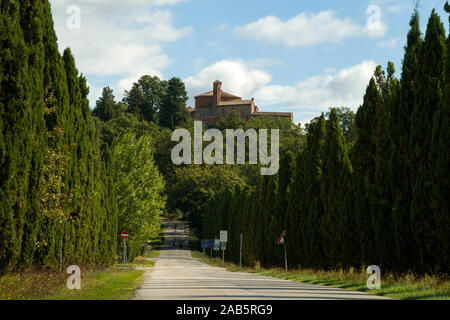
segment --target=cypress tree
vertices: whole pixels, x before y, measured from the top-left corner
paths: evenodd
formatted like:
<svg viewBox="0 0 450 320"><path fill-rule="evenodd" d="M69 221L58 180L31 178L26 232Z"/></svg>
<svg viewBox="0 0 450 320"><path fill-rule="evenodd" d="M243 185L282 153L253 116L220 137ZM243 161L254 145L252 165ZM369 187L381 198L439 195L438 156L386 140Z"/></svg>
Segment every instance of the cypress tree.
<svg viewBox="0 0 450 320"><path fill-rule="evenodd" d="M290 150L281 158L280 165L280 169L278 175L278 181L276 193L274 201L272 205L274 209L272 213L270 229L270 248L273 248L274 265L279 266L284 266L284 252L277 244L277 240L282 231L288 229L287 218L287 212L289 188L293 176L295 165L295 156Z"/></svg>
<svg viewBox="0 0 450 320"><path fill-rule="evenodd" d="M418 92L411 121L411 134L410 143L412 178L411 183L412 191L411 214L411 225L419 260L418 268L422 271L429 267L434 266L438 253L433 245L433 235L437 227L434 223L430 206L431 190L430 171L432 139L432 130L435 114L442 102L442 96L444 85L444 70L446 55L445 31L438 15L433 10L429 19L424 43L421 50L421 64L417 82L418 86Z"/></svg>
<svg viewBox="0 0 450 320"><path fill-rule="evenodd" d="M298 227L301 231L303 238L299 245L303 248L304 256L301 260L303 265L315 268L321 268L325 267L322 239L320 235L320 225L324 215L323 202L321 191L321 184L324 153L324 146L326 135L325 118L323 114L316 123L311 124L308 129L307 144L306 148L303 154L303 161L302 168L304 176L300 183L304 183L303 200L303 209L302 218Z"/></svg>
<svg viewBox="0 0 450 320"><path fill-rule="evenodd" d="M113 118L116 104L112 89L108 87L104 87L102 92L102 96L98 99L96 103L96 107L93 111L93 115L98 117L99 118L103 121L107 121Z"/></svg>
<svg viewBox="0 0 450 320"><path fill-rule="evenodd" d="M448 54L450 46L450 32L447 41L447 51L446 62L444 71L443 92L443 98L438 112L436 112L433 130L433 136L431 174L431 207L433 211L433 224L436 226L434 244L433 246L437 254L436 259L438 271L445 271L450 263L450 250L449 246L450 242L450 207L448 190L450 190L450 175L449 171L450 165L450 55ZM450 7L447 1L445 5L445 9L450 15Z"/></svg>
<svg viewBox="0 0 450 320"><path fill-rule="evenodd" d="M389 61L387 69L387 74L378 67L375 74L380 95L375 114L375 119L376 125L374 134L375 152L374 156L375 164L375 171L374 175L375 191L372 195L371 203L372 207L371 210L375 218L376 229L375 230L376 249L378 253L379 265L389 268L396 266L393 260L394 246L395 239L392 234L392 193L390 189L392 180L390 166L390 160L393 146L392 143L393 128L391 128L391 110L393 106L398 104L398 80L394 77L395 71L393 63Z"/></svg>
<svg viewBox="0 0 450 320"><path fill-rule="evenodd" d="M40 147L44 139L42 133L44 125L43 120L44 104L42 98L43 67L44 53L40 40L42 36L42 11L40 2L30 1L12 2L2 2L0 18L0 121L1 130L0 139L0 232L0 270L6 270L14 267L19 261L24 241L23 237L34 237L34 229L24 235L24 230L37 214L38 208L39 173L42 162L42 155ZM28 256L33 256L31 251Z"/></svg>
<svg viewBox="0 0 450 320"><path fill-rule="evenodd" d="M324 202L324 214L321 226L321 235L324 240L324 253L327 262L326 265L327 268L338 266L345 263L345 259L342 259L342 252L349 252L351 235L347 221L350 213L346 212L344 202L346 192L344 183L347 176L351 174L351 164L348 155L346 142L341 129L339 120L336 109L332 109L330 116L326 123L326 138L324 148L322 191L321 195Z"/></svg>
<svg viewBox="0 0 450 320"><path fill-rule="evenodd" d="M302 260L303 262L305 257L302 251L302 235L301 224L304 204L305 204L303 192L303 187L305 182L304 178L303 163L303 152L299 151L295 157L295 163L292 167L292 176L290 184L288 186L287 195L287 207L286 220L284 228L287 232L286 241L285 243L287 252L289 252L289 256L288 260L289 266L294 267L299 265Z"/></svg>
<svg viewBox="0 0 450 320"><path fill-rule="evenodd" d="M408 33L403 62L399 93L399 102L392 105L392 114L390 127L392 131L392 150L390 162L391 176L391 183L393 207L392 211L395 242L396 261L399 268L404 269L414 261L414 254L410 224L410 213L411 194L410 181L411 179L409 166L410 162L409 142L410 138L410 121L412 113L414 109L415 97L417 93L417 81L419 73L419 55L423 42L419 21L419 14L416 7L410 21L410 30Z"/></svg>
<svg viewBox="0 0 450 320"><path fill-rule="evenodd" d="M374 191L374 183L375 164L374 160L375 148L375 144L373 140L375 133L376 124L374 120L379 97L378 89L374 78L372 78L366 90L362 106L358 109L355 120L355 124L357 133L357 138L354 146L351 151L351 156L354 173L354 186L355 204L354 209L356 221L356 238L359 245L359 255L363 264L369 265L378 260L375 249L375 233L376 231L375 218L371 210L370 200L370 196Z"/></svg>

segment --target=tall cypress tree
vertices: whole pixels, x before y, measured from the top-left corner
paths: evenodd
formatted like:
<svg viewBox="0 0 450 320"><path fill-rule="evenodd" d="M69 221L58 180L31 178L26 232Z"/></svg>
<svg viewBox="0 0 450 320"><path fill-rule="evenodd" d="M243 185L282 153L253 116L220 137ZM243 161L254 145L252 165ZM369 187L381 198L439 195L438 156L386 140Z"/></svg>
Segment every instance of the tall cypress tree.
<svg viewBox="0 0 450 320"><path fill-rule="evenodd" d="M323 171L324 147L326 135L325 118L323 114L316 123L311 124L308 130L307 145L303 155L303 159L304 163L302 168L304 176L300 182L304 184L302 201L303 203L303 209L302 218L298 227L302 234L303 240L298 245L302 247L305 256L302 259L304 265L315 268L321 268L325 267L324 260L323 245L320 233L320 228L321 222L324 216L323 197L320 191Z"/></svg>
<svg viewBox="0 0 450 320"><path fill-rule="evenodd" d="M394 77L395 71L393 63L389 61L387 69L387 75L379 66L375 72L375 75L380 94L380 96L375 113L375 119L376 125L373 139L375 144L375 152L374 156L375 164L374 180L375 186L375 191L371 196L371 210L375 218L376 229L375 230L376 249L378 253L379 264L386 268L390 268L397 265L393 260L394 247L393 244L395 239L392 234L392 201L391 182L390 161L392 150L392 142L393 128L391 128L391 111L393 107L398 104L398 93L399 87L398 80Z"/></svg>
<svg viewBox="0 0 450 320"><path fill-rule="evenodd" d="M356 116L355 123L357 130L357 138L354 146L351 152L351 156L354 172L355 215L357 226L357 240L360 245L359 251L359 255L363 264L372 264L378 260L375 249L375 230L376 232L375 217L371 211L370 196L374 191L375 177L375 164L374 160L375 148L375 144L373 140L375 133L376 124L375 119L376 110L379 99L379 92L374 78L372 78L366 90L362 106L358 110Z"/></svg>
<svg viewBox="0 0 450 320"><path fill-rule="evenodd" d="M326 265L328 269L337 266L345 266L342 257L342 252L348 251L350 244L350 235L347 222L347 217L350 213L345 211L345 193L344 182L347 176L351 174L351 164L348 155L346 142L341 130L339 118L336 109L332 109L330 116L326 123L326 138L324 148L323 175L322 184L322 192L321 196L324 201L324 216L321 225L321 235L324 240L324 253L327 262Z"/></svg>
<svg viewBox="0 0 450 320"><path fill-rule="evenodd" d="M274 209L272 213L270 232L270 244L274 254L274 264L281 267L284 263L284 254L277 244L277 239L283 230L287 230L288 226L287 221L287 213L289 189L295 168L295 156L290 150L281 158L280 169L278 175L278 184L275 197L273 204Z"/></svg>
<svg viewBox="0 0 450 320"><path fill-rule="evenodd" d="M288 261L289 265L294 267L299 265L303 262L305 257L302 251L302 233L301 226L303 210L302 209L304 205L303 188L305 182L303 168L304 170L303 161L303 154L300 150L295 157L295 164L293 167L292 178L290 184L288 185L286 222L284 227L288 234L285 245L288 253L289 251L289 257Z"/></svg>
<svg viewBox="0 0 450 320"><path fill-rule="evenodd" d="M0 231L0 269L4 270L15 266L19 261L24 241L23 237L33 237L35 233L33 224L24 234L24 225L27 229L29 220L36 216L38 208L39 173L43 156L40 148L44 140L43 131L44 126L43 119L44 102L42 96L44 50L41 43L43 18L41 2L29 1L14 2L8 1L2 3L0 18L0 120L1 125L0 152Z"/></svg>
<svg viewBox="0 0 450 320"><path fill-rule="evenodd" d="M411 183L412 191L411 214L411 224L416 247L419 257L418 267L423 270L434 265L438 254L433 244L433 235L437 227L434 223L430 206L431 188L430 171L432 140L432 130L435 114L442 102L442 96L444 85L444 70L446 55L446 44L445 31L438 15L433 10L429 19L424 43L421 50L421 64L417 82L418 90L411 122L411 134L410 143L412 178Z"/></svg>
<svg viewBox="0 0 450 320"><path fill-rule="evenodd" d="M417 81L419 73L420 59L419 55L423 42L419 21L419 14L416 7L410 21L410 30L407 37L407 43L404 56L400 83L399 102L392 105L392 114L390 127L392 131L392 145L390 162L392 198L393 207L392 211L395 242L396 261L399 268L404 269L408 267L408 264L414 262L414 254L411 231L410 218L411 191L410 180L411 180L409 163L410 155L409 149L410 131L410 121L412 113L414 109L415 97L417 93Z"/></svg>
<svg viewBox="0 0 450 320"><path fill-rule="evenodd" d="M450 214L450 203L448 191L450 188L450 174L449 170L450 166L450 56L449 52L450 46L450 32L447 41L447 50L446 63L444 68L443 95L442 103L438 112L436 112L433 130L433 141L431 158L432 162L431 167L431 207L433 211L433 215L434 225L436 226L434 244L437 255L436 260L440 272L444 270L450 263ZM450 15L450 7L447 1L445 5L445 9ZM449 26L450 24L450 16L449 18Z"/></svg>

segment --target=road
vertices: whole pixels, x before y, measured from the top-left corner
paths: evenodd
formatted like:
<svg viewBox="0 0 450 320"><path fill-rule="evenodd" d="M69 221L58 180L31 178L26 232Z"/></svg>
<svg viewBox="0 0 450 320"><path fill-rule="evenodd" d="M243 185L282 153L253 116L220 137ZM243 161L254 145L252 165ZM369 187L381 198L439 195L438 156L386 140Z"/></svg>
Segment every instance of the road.
<svg viewBox="0 0 450 320"><path fill-rule="evenodd" d="M166 221L165 226L165 237L166 243L163 247L161 254L152 270L148 271L140 288L135 292L134 299L139 300L339 300L382 299L382 297L369 295L365 293L302 283L245 273L228 272L224 269L210 266L192 258L189 249L179 248L179 241L175 248L172 241L166 241L176 238L180 240L186 240L189 236L189 231L182 223Z"/></svg>

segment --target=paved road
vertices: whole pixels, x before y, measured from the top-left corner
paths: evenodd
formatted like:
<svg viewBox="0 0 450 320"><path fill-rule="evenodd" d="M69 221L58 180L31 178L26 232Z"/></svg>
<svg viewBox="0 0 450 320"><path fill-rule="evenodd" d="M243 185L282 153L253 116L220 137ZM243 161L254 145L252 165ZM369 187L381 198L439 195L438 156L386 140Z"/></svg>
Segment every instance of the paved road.
<svg viewBox="0 0 450 320"><path fill-rule="evenodd" d="M365 299L381 299L381 297L373 296L364 293L314 285L250 274L229 272L223 269L210 266L193 259L189 250L179 248L179 241L174 248L171 239L187 240L189 232L182 224L173 222L165 222L165 236L166 244L154 267L146 274L142 285L135 293L134 299L141 300L269 300L273 299L280 300L332 300Z"/></svg>

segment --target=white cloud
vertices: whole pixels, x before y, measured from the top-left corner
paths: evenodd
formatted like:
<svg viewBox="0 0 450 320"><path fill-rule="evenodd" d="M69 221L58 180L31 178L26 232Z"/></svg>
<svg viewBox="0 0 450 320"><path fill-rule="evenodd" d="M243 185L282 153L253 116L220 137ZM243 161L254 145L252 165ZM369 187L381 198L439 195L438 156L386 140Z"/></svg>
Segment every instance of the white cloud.
<svg viewBox="0 0 450 320"><path fill-rule="evenodd" d="M259 40L265 41L271 44L278 44L280 43L289 47L308 47L327 42L332 42L336 43L346 38L366 35L374 37L382 36L386 31L386 25L381 21L379 29L375 30L372 28L363 27L353 22L349 19L339 19L334 11L329 10L320 12L316 14L305 13L301 13L289 20L283 21L274 16L267 16L244 26L236 27L234 32L238 35Z"/></svg>
<svg viewBox="0 0 450 320"><path fill-rule="evenodd" d="M68 30L67 25L67 20L70 15L66 13L66 9L71 3L65 0L51 0L56 29L59 41L59 47L61 51L70 46L76 59L78 69L82 72L96 78L116 79L116 83L108 83L115 91L115 95L120 98L124 90L130 88L132 83L145 74L161 76L164 69L171 65L172 61L164 51L164 44L176 41L186 36L193 31L191 27L178 28L174 26L172 13L169 9L153 8L157 6L177 3L181 0L133 0L129 1L97 0L80 0L77 4L81 10L81 28L77 30ZM90 98L91 107L96 103ZM126 6L126 12L119 9ZM90 90L94 93L99 90Z"/></svg>
<svg viewBox="0 0 450 320"><path fill-rule="evenodd" d="M255 96L255 101L262 111L283 111L294 112L295 120L305 124L304 120L311 119L332 107L346 106L356 110L362 103L365 90L376 67L375 61L364 61L360 64L339 70L328 69L326 74L312 77L290 86L273 84L271 75L265 69L252 67L248 62L240 60L222 60L204 69L195 75L184 80L191 98L199 94L212 90L212 84L218 77L223 83L223 89L228 92L242 96L244 100ZM194 102L190 101L192 107Z"/></svg>
<svg viewBox="0 0 450 320"><path fill-rule="evenodd" d="M233 94L241 96L245 99L251 98L256 91L262 87L270 83L272 79L270 74L264 70L250 65L241 60L224 60L216 62L212 65L205 68L193 76L184 79L189 95L191 98L199 94L213 90L212 89L212 83L219 78L223 83L223 90Z"/></svg>
<svg viewBox="0 0 450 320"><path fill-rule="evenodd" d="M356 110L362 102L365 91L369 81L376 67L375 61L364 61L357 65L342 69L333 73L320 76L316 76L299 82L292 86L270 85L264 87L258 90L255 94L258 103L264 106L281 106L296 113L296 118L304 118L309 115L314 114L318 115L330 107L346 106Z"/></svg>
<svg viewBox="0 0 450 320"><path fill-rule="evenodd" d="M160 6L173 5L182 2L189 1L187 0L129 0L125 1L121 0L77 0L75 4L73 0L50 0L53 8L64 8L64 9L70 5L76 5L81 8L82 12L89 14L95 13L96 15L101 14L121 13L125 12L134 11L138 8L144 7L148 8Z"/></svg>

